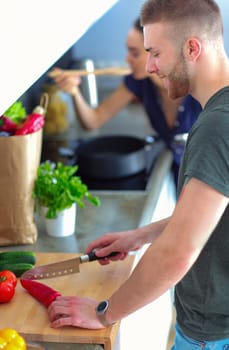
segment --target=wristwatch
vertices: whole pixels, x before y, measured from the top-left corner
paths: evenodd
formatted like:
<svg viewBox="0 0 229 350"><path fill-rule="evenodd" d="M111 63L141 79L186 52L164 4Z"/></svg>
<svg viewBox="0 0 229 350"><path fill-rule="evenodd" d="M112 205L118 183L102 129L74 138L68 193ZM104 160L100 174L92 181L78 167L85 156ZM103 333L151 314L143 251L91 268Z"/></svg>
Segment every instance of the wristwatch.
<svg viewBox="0 0 229 350"><path fill-rule="evenodd" d="M106 327L110 326L111 325L115 323L109 323L106 318L106 312L109 306L109 302L108 300L104 300L99 303L96 308L96 314L100 322Z"/></svg>

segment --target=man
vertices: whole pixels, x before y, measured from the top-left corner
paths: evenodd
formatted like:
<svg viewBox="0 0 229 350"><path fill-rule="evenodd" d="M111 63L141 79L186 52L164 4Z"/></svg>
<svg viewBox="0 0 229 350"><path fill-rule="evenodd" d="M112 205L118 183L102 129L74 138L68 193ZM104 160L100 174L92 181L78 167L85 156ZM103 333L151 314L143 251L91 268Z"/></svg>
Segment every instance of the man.
<svg viewBox="0 0 229 350"><path fill-rule="evenodd" d="M210 349L223 349L224 345L229 347L229 161L229 63L223 46L222 21L219 9L214 0L147 0L142 8L141 19L144 30L144 45L148 54L146 70L160 77L167 88L169 97L175 99L189 93L201 103L203 110L190 133L179 176L179 200L171 217L138 229L114 234L107 234L88 245L87 252L99 247L96 254L101 257L116 251L121 252L111 260L124 259L128 252L137 249L146 243L152 243L146 251L128 280L105 302L98 304L94 299L75 297L60 297L50 306L49 315L53 328L71 324L75 326L95 329L102 328L119 320L156 299L171 287L175 286L175 302L177 313L177 330L174 350L195 349L208 345ZM104 264L109 263L110 259L103 259Z"/></svg>

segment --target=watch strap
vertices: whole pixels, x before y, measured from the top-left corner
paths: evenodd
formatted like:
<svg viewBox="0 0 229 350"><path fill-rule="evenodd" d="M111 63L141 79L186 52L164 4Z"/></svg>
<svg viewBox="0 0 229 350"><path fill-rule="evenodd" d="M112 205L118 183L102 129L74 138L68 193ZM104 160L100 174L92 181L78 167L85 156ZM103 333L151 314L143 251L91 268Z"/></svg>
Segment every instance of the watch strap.
<svg viewBox="0 0 229 350"><path fill-rule="evenodd" d="M96 308L96 314L100 322L106 327L108 327L114 324L115 322L114 323L110 323L107 321L106 314L107 310L109 306L109 302L108 300L104 300L99 303Z"/></svg>

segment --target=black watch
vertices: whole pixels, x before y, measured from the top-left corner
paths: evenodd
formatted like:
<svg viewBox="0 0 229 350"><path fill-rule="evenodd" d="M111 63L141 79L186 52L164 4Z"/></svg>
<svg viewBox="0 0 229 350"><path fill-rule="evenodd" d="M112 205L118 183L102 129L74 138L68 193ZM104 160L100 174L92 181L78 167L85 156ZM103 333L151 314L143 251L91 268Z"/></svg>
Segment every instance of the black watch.
<svg viewBox="0 0 229 350"><path fill-rule="evenodd" d="M96 314L100 322L106 327L107 327L113 324L114 323L109 323L106 318L106 312L109 306L109 302L108 300L104 300L99 303L96 308Z"/></svg>

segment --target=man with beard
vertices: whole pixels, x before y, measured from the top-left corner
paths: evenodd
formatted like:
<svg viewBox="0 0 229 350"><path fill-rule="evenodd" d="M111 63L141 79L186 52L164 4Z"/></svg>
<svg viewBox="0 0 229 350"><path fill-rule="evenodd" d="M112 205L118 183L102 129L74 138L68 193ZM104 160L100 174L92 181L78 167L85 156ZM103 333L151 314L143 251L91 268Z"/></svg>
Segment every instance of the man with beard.
<svg viewBox="0 0 229 350"><path fill-rule="evenodd" d="M223 29L220 11L214 0L149 0L142 6L141 19L144 30L144 45L147 52L147 71L160 77L163 81L171 98L176 99L189 93L201 103L203 110L190 133L179 173L178 193L179 199L173 214L170 218L159 221L138 229L104 235L87 246L87 252L97 248L97 256L102 257L114 251L119 252L116 257L101 260L101 264L107 264L111 260L124 259L128 252L136 250L147 243L151 243L130 277L109 299L98 304L95 300L77 297L60 297L50 306L49 315L53 328L69 324L80 327L98 329L114 323L156 299L171 287L175 286L175 304L177 313L176 336L173 350L192 350L201 348L212 349L229 349L229 179L229 65L223 43Z"/></svg>
<svg viewBox="0 0 229 350"><path fill-rule="evenodd" d="M59 89L63 90L72 96L77 115L83 127L88 130L94 130L100 127L117 115L120 111L126 107L133 101L138 101L142 106L145 112L149 122L155 133L164 141L166 146L172 151L173 156L173 160L171 169L174 176L175 185L177 186L178 173L184 147L181 143L174 142L174 138L178 135L188 133L202 109L199 103L190 95L173 100L168 97L167 92L161 81L156 75L149 74L145 69L145 65L147 54L144 48L143 37L143 30L139 18L137 18L128 32L126 42L127 53L126 60L131 71L128 75L124 76L118 87L102 101L96 108L92 108L85 100L79 88L80 78L74 74L70 74L70 70L63 70L56 68L50 73Z"/></svg>

